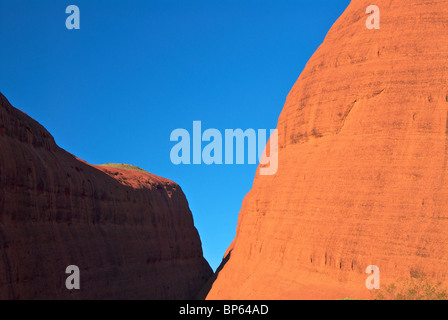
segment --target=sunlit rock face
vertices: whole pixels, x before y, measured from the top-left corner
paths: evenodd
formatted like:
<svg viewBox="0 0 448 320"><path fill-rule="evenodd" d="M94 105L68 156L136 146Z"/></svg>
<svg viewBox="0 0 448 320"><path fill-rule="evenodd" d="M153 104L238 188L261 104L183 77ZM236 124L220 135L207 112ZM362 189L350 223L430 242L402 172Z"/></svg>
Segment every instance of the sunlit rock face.
<svg viewBox="0 0 448 320"><path fill-rule="evenodd" d="M311 58L288 96L278 121L279 143L279 167L276 175L255 177L253 187L244 200L238 222L237 234L226 254L226 259L208 295L209 299L264 299L303 298L308 299L370 298L372 293L366 288L366 266L375 265L380 269L381 286L393 283L400 278L425 273L428 278L446 283L448 271L448 178L447 174L448 140L448 4L444 1L396 0L381 0L373 1L354 0L331 29L322 44ZM380 8L380 29L368 29L366 8L373 4Z"/></svg>

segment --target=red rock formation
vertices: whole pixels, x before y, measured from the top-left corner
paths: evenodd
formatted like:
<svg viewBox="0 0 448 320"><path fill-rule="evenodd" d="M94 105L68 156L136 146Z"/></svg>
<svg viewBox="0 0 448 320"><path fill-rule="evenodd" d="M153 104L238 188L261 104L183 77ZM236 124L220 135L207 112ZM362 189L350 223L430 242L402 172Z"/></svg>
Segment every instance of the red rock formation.
<svg viewBox="0 0 448 320"><path fill-rule="evenodd" d="M353 1L330 30L323 43L310 60L289 94L278 122L279 138L279 170L275 176L256 176L253 187L244 200L239 219L236 238L228 250L227 259L209 294L208 299L249 299L256 298L279 299L324 298L335 299L347 297L370 298L371 294L365 287L367 265L379 266L382 286L422 271L431 279L448 282L448 189L447 170L448 148L448 4L444 1L399 0ZM365 26L367 5L376 4L381 10L380 30L368 30Z"/></svg>
<svg viewBox="0 0 448 320"><path fill-rule="evenodd" d="M0 299L193 299L213 272L203 257L200 240L186 199L179 186L173 182L145 172L110 167L92 166L76 158L56 145L52 137L41 125L14 107L0 94ZM81 289L70 291L65 287L65 268L70 265L78 265L81 273Z"/></svg>

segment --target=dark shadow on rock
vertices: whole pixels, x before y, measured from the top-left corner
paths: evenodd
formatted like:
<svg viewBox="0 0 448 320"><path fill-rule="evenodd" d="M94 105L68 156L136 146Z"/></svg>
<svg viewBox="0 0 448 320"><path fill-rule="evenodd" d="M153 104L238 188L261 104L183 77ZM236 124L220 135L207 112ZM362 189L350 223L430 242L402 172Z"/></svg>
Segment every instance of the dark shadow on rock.
<svg viewBox="0 0 448 320"><path fill-rule="evenodd" d="M219 274L219 273L223 268L230 258L232 250L230 250L228 254L225 256L215 272L208 280L200 291L197 297L197 300L205 300Z"/></svg>

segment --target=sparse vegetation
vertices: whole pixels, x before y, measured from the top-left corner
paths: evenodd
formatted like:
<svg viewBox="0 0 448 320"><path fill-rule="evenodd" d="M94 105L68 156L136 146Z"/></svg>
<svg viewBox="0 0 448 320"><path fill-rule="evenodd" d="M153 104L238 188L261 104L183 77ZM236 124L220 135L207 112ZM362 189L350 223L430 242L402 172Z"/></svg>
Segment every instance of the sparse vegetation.
<svg viewBox="0 0 448 320"><path fill-rule="evenodd" d="M315 128L313 128L312 131L312 135L317 138L319 138L323 137L323 134L320 132Z"/></svg>
<svg viewBox="0 0 448 320"><path fill-rule="evenodd" d="M133 170L141 172L143 172L147 173L147 171L136 166L131 165L127 164L108 163L107 163L102 166L104 166L123 169L129 170Z"/></svg>
<svg viewBox="0 0 448 320"><path fill-rule="evenodd" d="M377 292L375 298L377 300L448 300L448 291L443 287L441 282L437 282L427 277L425 273L420 271L411 270L411 277L407 279L401 279L396 282L385 287Z"/></svg>

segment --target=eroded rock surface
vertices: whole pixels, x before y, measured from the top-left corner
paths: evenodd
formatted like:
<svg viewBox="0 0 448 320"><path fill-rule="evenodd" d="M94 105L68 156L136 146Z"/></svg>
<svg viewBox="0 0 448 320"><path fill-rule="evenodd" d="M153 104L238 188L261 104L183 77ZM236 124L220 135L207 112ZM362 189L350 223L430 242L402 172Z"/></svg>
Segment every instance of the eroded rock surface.
<svg viewBox="0 0 448 320"><path fill-rule="evenodd" d="M202 255L201 242L185 197L180 187L172 181L138 170L106 166L91 166L58 147L51 136L42 126L22 112L12 107L4 96L0 96L0 299L193 299L213 272ZM81 273L81 290L66 290L65 281L68 276L65 271L68 265L78 265Z"/></svg>
<svg viewBox="0 0 448 320"><path fill-rule="evenodd" d="M431 279L447 283L448 243L448 184L447 169L448 147L448 6L446 1L397 0L380 0L374 1L354 0L330 30L323 43L312 57L289 94L278 122L279 138L279 172L272 176L256 176L252 189L245 198L239 218L236 238L228 250L225 263L208 295L209 299L240 299L326 298L331 299L372 297L365 286L367 265L377 265L380 269L381 284L393 283L400 278L423 272ZM380 8L380 30L366 29L366 8L373 3Z"/></svg>

